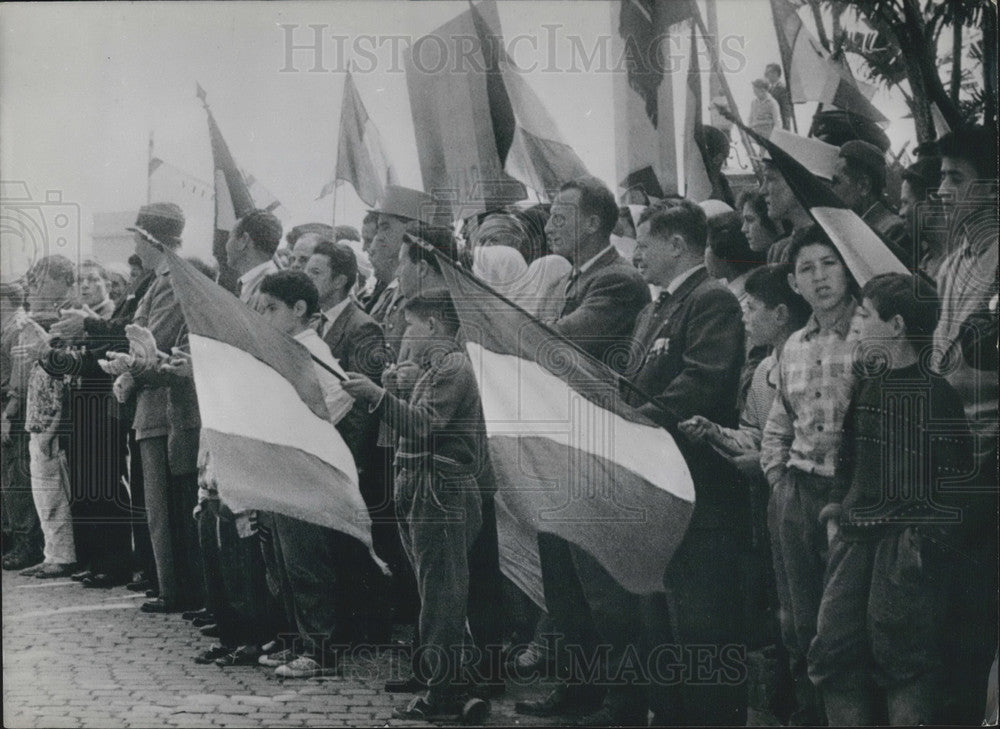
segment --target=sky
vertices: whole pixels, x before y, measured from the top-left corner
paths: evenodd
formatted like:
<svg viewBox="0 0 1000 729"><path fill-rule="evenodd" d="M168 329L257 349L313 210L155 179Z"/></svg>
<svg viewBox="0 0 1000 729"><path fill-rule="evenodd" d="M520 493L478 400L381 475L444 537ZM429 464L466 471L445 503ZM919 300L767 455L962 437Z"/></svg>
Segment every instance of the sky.
<svg viewBox="0 0 1000 729"><path fill-rule="evenodd" d="M4 182L3 263L5 276L21 266L23 245L11 231L12 207L36 215L79 215L79 231L68 234L86 255L94 213L133 210L146 202L148 144L152 132L156 156L202 180L212 180L212 163L205 112L195 95L196 81L207 91L209 104L236 161L282 201L285 226L315 220L360 225L365 206L342 184L335 212L330 198L314 200L334 169L344 71L351 60L358 89L403 185L422 187L402 57L404 46L467 9L467 2L443 1L354 0L333 2L0 3L0 180ZM611 61L585 60L617 31L618 2L563 0L533 2L500 0L499 14L505 39L521 38L510 51L569 143L592 172L613 187L616 181ZM752 79L762 76L764 64L779 59L768 0L717 0L718 30L743 56L728 79L739 107L748 114ZM893 122L888 131L895 149L914 134L899 96L879 91L873 100ZM207 257L211 239L211 210L190 210L184 245L190 253ZM675 78L678 118L683 117L684 58ZM288 47L311 45L320 32L322 54ZM807 128L813 105L799 105L798 118Z"/></svg>

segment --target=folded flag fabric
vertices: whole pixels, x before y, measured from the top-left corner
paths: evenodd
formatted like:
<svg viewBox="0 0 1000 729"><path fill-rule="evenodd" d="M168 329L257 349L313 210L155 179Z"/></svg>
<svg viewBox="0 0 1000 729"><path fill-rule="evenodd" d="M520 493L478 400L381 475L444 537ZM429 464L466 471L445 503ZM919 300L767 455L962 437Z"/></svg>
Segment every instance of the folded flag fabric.
<svg viewBox="0 0 1000 729"><path fill-rule="evenodd" d="M380 565L372 550L370 517L358 487L357 467L346 444L330 421L312 358L304 346L268 324L263 318L171 251L166 250L171 280L189 331L193 371L202 423L200 450L208 452L219 496L234 513L252 509L274 512L343 532L363 542Z"/></svg>
<svg viewBox="0 0 1000 729"><path fill-rule="evenodd" d="M625 404L619 393L618 376L552 330L442 257L442 267L461 322L464 343L475 370L483 405L490 458L496 476L500 545L506 544L503 532L535 535L542 531L560 536L591 554L626 590L640 595L663 591L663 573L685 532L694 506L694 486L687 466L670 434ZM531 568L504 572L530 595L541 594L540 585L522 583L538 576ZM530 565L524 553L502 556L501 564Z"/></svg>

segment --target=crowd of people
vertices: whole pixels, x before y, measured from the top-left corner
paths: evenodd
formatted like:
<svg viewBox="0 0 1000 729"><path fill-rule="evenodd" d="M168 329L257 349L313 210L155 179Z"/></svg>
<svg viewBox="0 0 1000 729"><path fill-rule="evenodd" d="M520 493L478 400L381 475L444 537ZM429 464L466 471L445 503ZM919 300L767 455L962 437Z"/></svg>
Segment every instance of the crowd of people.
<svg viewBox="0 0 1000 729"><path fill-rule="evenodd" d="M767 708L784 722L802 725L980 723L997 646L997 180L995 136L981 127L968 127L926 145L893 191L883 148L859 138L834 145L811 138L784 139L793 155L844 201L910 270L856 281L837 245L813 221L773 160L764 159L761 186L698 203L677 196L626 207L595 177L568 181L549 204L501 207L464 220L459 232L441 223L431 194L391 185L359 228L312 223L284 231L279 219L260 209L243 216L228 235L224 262L239 276L232 293L313 355L329 416L354 458L381 568L355 538L277 512L233 512L220 496L199 443L200 415L185 321L172 287L166 249L180 250L185 216L173 203L146 204L132 227L136 249L127 265L45 256L19 281L2 284L3 464L3 568L40 579L70 577L90 589L124 585L147 594L144 613L180 612L215 643L192 659L199 664L264 666L289 679L336 674L354 646L393 646L393 625L414 624L412 676L388 682L387 690L418 693L395 714L418 719L454 714L479 722L509 678L555 677L557 687L541 700L518 702L518 713L595 725L686 725L745 725L752 652L773 658ZM496 510L482 406L442 264L462 267L619 374L624 401L673 435L689 466L697 496L691 523L654 596L629 594L586 550L550 533L536 536L543 595L525 595L501 573ZM758 88L771 127L787 125L786 112L772 95L781 70Z"/></svg>

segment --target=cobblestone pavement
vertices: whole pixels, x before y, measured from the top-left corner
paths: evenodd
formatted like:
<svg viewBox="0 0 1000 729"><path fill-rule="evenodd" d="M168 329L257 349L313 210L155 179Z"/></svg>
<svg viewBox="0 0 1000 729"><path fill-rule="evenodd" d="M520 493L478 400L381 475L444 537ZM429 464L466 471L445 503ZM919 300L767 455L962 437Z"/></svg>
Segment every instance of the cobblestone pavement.
<svg viewBox="0 0 1000 729"><path fill-rule="evenodd" d="M7 572L2 577L3 651L3 725L7 727L215 727L412 726L422 724L391 719L392 709L410 696L385 694L382 684L389 673L399 674L402 659L386 657L345 664L345 677L283 681L265 667L221 667L197 665L191 659L214 641L202 636L178 615L147 615L137 609L145 598L122 588L107 590L85 589L70 580L38 580ZM511 687L505 696L493 702L488 725L536 725L544 722L514 715L514 701L543 696L546 686Z"/></svg>
<svg viewBox="0 0 1000 729"><path fill-rule="evenodd" d="M284 681L262 666L221 668L194 664L193 657L213 643L177 615L147 615L137 609L146 598L121 588L91 591L69 580L37 580L4 571L2 581L3 651L3 727L219 727L422 726L419 722L391 719L392 709L408 700L409 694L389 695L382 690L385 679L408 674L408 661L397 655L345 661L344 677ZM535 719L514 714L514 701L542 697L552 685L537 683L526 686L509 685L505 696L493 701L488 726L515 726L559 725L559 720ZM751 711L750 725L775 725L773 717Z"/></svg>

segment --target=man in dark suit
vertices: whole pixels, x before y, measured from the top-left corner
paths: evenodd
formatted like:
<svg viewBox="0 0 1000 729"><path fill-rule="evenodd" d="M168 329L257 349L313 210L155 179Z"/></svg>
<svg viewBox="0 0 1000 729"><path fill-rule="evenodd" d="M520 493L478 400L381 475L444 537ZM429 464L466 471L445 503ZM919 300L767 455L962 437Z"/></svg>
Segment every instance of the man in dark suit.
<svg viewBox="0 0 1000 729"><path fill-rule="evenodd" d="M663 646L680 647L679 662L697 670L682 673L680 682L652 683L648 694L656 725L666 722L688 725L744 725L746 720L745 655L740 628L737 562L741 532L749 522L745 501L737 495L735 470L710 448L677 438L695 483L696 506L687 533L664 576L665 593L642 598L642 611L648 650ZM736 399L744 352L744 331L738 299L724 286L709 276L703 264L708 227L704 211L691 201L664 202L643 212L637 231L636 263L646 281L660 287L663 293L640 314L633 337L634 349L642 355L625 375L638 390L653 397L650 403L632 389L625 389L625 400L676 436L678 423L697 414L732 427L736 422Z"/></svg>
<svg viewBox="0 0 1000 729"><path fill-rule="evenodd" d="M640 641L638 597L624 591L593 557L563 539L546 533L538 536L545 599L555 633L562 636L556 658L557 673L562 683L542 701L517 702L516 711L541 717L584 711L596 712L583 719L584 725L645 724L645 707L639 687L612 687L605 698L599 686L601 675L584 675L566 647L572 646L590 661L600 643L612 647L598 668L599 674L615 674L629 644ZM629 363L629 339L637 314L649 300L649 290L638 271L621 257L609 240L618 218L618 207L612 194L597 178L580 178L564 185L554 201L545 234L552 251L568 259L574 265L567 279L566 301L561 315L551 326L594 358L621 372Z"/></svg>
<svg viewBox="0 0 1000 729"><path fill-rule="evenodd" d="M353 251L347 246L326 240L318 243L304 270L318 289L320 313L317 331L344 370L362 373L377 382L390 361L381 326L360 308L350 293L357 279L357 262ZM386 475L375 447L380 423L364 403L358 401L336 426L350 449L358 468L360 489L372 518L374 548L389 564L395 574L402 553L395 527L390 479ZM337 578L343 585L339 595L341 602L339 612L344 638L351 641L366 640L386 645L391 635L391 603L385 578L374 568L370 559L359 551L360 542L333 533L343 569L337 569Z"/></svg>

